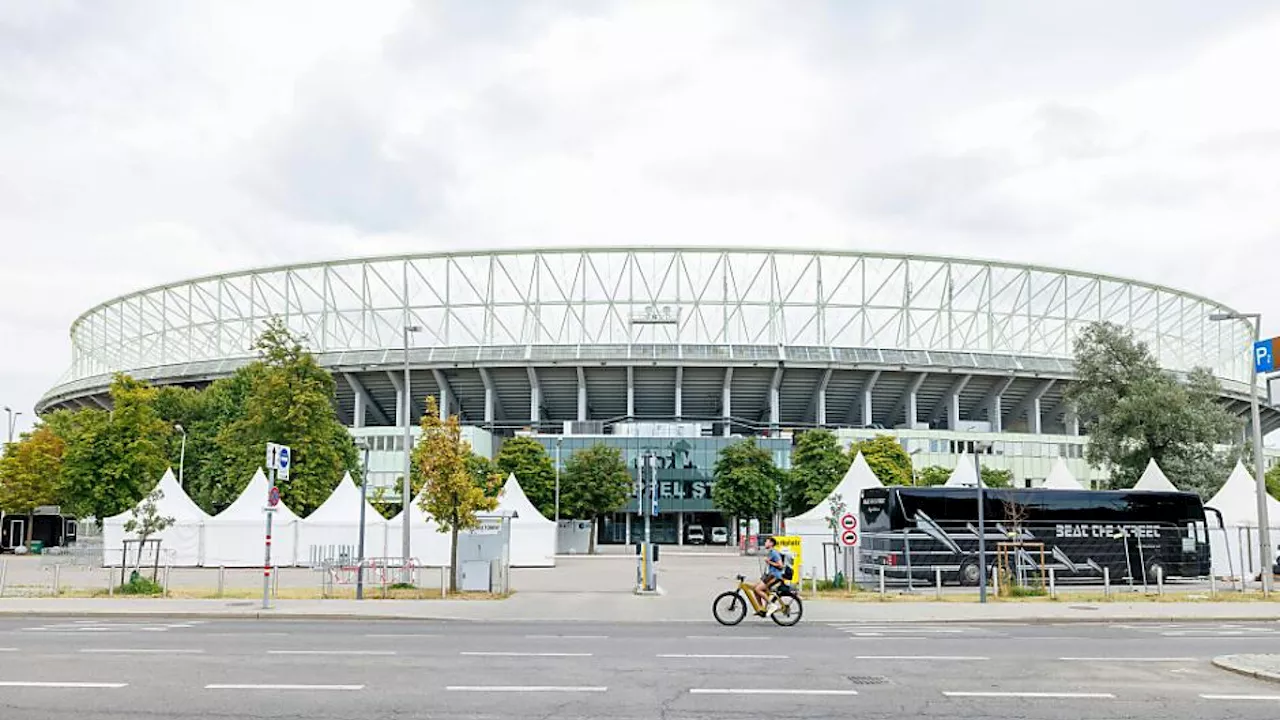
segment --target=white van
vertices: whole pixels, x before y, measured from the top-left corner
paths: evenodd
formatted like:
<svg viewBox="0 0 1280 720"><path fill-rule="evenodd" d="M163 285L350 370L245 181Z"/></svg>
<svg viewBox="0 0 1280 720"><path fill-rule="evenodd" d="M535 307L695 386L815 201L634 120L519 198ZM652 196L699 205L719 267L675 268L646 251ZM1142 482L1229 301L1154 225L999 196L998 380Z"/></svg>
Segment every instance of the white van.
<svg viewBox="0 0 1280 720"><path fill-rule="evenodd" d="M705 536L703 527L699 525L692 525L687 529L686 540L689 545L701 545L705 543Z"/></svg>

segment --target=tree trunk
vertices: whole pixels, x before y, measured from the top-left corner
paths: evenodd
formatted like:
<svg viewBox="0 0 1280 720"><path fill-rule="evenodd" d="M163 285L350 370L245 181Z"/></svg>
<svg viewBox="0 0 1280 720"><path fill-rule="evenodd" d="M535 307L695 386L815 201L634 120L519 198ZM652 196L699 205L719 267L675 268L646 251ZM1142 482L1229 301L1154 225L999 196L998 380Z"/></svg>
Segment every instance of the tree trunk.
<svg viewBox="0 0 1280 720"><path fill-rule="evenodd" d="M26 536L24 543L29 549L33 537L34 521L34 515L33 510L27 513Z"/></svg>
<svg viewBox="0 0 1280 720"><path fill-rule="evenodd" d="M452 542L451 555L450 590L451 593L456 593L458 585L457 580L460 571L458 567L458 550L457 546L458 536L457 524L453 522L451 533Z"/></svg>

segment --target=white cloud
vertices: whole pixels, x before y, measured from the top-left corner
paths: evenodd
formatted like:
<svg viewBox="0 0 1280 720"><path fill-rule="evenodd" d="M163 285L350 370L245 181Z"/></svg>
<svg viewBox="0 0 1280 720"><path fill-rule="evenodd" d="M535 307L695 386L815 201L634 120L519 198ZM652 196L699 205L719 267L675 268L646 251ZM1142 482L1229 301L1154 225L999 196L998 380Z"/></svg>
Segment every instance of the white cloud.
<svg viewBox="0 0 1280 720"><path fill-rule="evenodd" d="M1280 64L1280 15L1264 2L1215 7L1198 1L1115 3L810 3L800 8L764 2L250 3L74 2L0 3L0 340L0 402L27 408L57 379L70 356L66 332L75 315L114 295L179 278L280 262L459 247L660 242L832 247L925 252L1057 264L1162 282L1266 313L1280 333L1280 303L1257 269L1280 239L1280 104L1270 76Z"/></svg>

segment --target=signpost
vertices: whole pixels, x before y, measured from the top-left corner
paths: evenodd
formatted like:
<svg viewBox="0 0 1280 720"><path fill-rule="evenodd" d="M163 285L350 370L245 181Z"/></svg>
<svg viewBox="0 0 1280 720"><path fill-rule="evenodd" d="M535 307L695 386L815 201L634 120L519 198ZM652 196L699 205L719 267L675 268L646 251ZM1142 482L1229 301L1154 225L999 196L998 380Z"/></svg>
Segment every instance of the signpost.
<svg viewBox="0 0 1280 720"><path fill-rule="evenodd" d="M641 459L638 508L644 519L644 539L641 550L641 570L640 585L643 592L656 592L657 588L655 560L656 556L652 542L651 524L658 511L658 488L656 480L656 457L650 452L646 452Z"/></svg>
<svg viewBox="0 0 1280 720"><path fill-rule="evenodd" d="M271 559L272 525L273 516L279 501L279 490L276 484L278 480L288 480L291 463L291 452L290 447L269 442L266 447L266 465L271 474L271 485L268 492L267 504L264 508L265 518L265 545L264 560L263 609L270 609L270 588L272 569Z"/></svg>

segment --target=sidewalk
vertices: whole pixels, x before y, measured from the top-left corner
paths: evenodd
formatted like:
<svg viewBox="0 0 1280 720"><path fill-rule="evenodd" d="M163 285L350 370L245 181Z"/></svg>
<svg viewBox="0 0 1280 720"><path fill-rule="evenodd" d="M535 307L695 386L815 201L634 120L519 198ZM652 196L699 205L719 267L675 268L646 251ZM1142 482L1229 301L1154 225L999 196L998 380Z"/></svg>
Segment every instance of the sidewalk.
<svg viewBox="0 0 1280 720"><path fill-rule="evenodd" d="M1262 680L1280 683L1280 655L1274 654L1240 654L1236 655L1219 656L1213 659L1214 665L1223 669Z"/></svg>
<svg viewBox="0 0 1280 720"><path fill-rule="evenodd" d="M0 617L35 616L147 616L224 618L449 620L495 622L555 621L560 622L713 622L710 597L696 599L678 595L638 597L628 592L520 592L504 600L278 600L270 610L263 610L259 601L239 600L0 598ZM837 601L810 600L805 603L805 622L944 623L1018 622L1022 623L1280 621L1280 603L1101 603L1097 604L993 603L985 606L974 603L852 603Z"/></svg>

